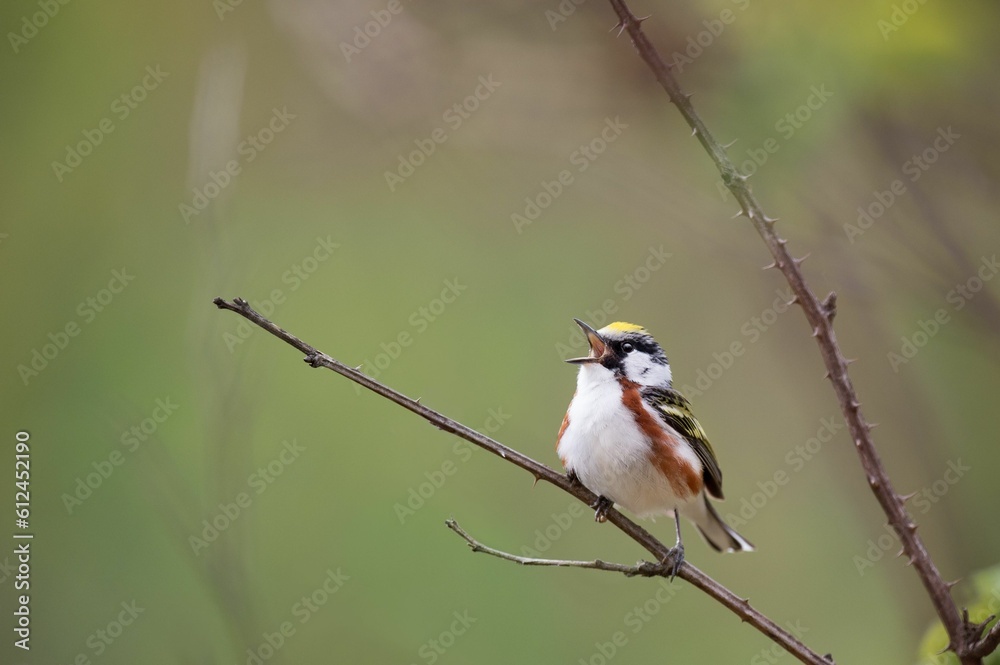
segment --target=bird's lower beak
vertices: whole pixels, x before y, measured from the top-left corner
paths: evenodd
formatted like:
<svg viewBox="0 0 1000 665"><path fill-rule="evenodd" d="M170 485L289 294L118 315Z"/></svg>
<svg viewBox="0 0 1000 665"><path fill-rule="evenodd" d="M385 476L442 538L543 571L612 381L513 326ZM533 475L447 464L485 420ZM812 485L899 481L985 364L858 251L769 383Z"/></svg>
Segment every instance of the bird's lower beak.
<svg viewBox="0 0 1000 665"><path fill-rule="evenodd" d="M585 364L599 362L605 358L610 352L610 348L596 331L589 325L578 319L574 319L584 332L590 346L590 355L585 357L567 359L566 362L574 364Z"/></svg>

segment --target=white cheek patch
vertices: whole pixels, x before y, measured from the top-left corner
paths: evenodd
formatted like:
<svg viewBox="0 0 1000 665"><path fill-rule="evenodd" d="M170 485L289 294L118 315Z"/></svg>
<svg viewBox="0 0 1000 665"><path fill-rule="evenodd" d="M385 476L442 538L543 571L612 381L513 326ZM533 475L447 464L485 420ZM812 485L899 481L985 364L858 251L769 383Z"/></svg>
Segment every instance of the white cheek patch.
<svg viewBox="0 0 1000 665"><path fill-rule="evenodd" d="M654 386L660 386L669 384L673 378L669 365L654 362L648 354L638 352L634 352L627 355L624 360L625 376L641 385Z"/></svg>

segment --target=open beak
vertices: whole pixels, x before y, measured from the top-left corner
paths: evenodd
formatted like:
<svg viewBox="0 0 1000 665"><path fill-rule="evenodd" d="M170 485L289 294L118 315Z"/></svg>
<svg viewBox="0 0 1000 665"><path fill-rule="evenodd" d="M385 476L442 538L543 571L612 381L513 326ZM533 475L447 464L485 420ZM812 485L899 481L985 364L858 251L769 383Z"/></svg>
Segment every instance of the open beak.
<svg viewBox="0 0 1000 665"><path fill-rule="evenodd" d="M611 352L610 348L596 331L587 324L578 319L574 319L584 332L590 346L590 355L585 357L567 359L566 362L574 364L584 364L600 362Z"/></svg>

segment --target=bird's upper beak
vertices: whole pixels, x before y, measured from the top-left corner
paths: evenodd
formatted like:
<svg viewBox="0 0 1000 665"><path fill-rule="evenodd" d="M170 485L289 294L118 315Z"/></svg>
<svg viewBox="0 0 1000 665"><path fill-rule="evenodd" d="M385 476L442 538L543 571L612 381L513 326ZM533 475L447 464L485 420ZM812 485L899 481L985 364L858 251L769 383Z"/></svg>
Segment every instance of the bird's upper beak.
<svg viewBox="0 0 1000 665"><path fill-rule="evenodd" d="M567 359L566 362L574 364L584 364L600 362L611 353L611 349L599 334L589 325L578 319L574 319L584 332L590 345L590 355L583 357Z"/></svg>

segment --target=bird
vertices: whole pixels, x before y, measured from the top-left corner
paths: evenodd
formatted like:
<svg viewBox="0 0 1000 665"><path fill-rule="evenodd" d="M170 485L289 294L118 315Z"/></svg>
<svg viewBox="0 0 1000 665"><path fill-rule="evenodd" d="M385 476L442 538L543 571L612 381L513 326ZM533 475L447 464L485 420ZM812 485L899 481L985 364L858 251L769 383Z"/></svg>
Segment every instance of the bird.
<svg viewBox="0 0 1000 665"><path fill-rule="evenodd" d="M685 397L672 386L672 370L663 349L643 326L617 321L597 330L575 318L590 344L590 354L565 361L579 366L576 389L559 430L556 450L571 482L581 484L599 497L593 505L596 521L605 522L609 510L616 504L642 518L670 515L674 518L677 543L667 556L672 558L672 575L676 575L684 556L679 514L691 521L710 546L719 552L753 551L755 547L722 520L709 499L723 499L722 474L714 450Z"/></svg>

